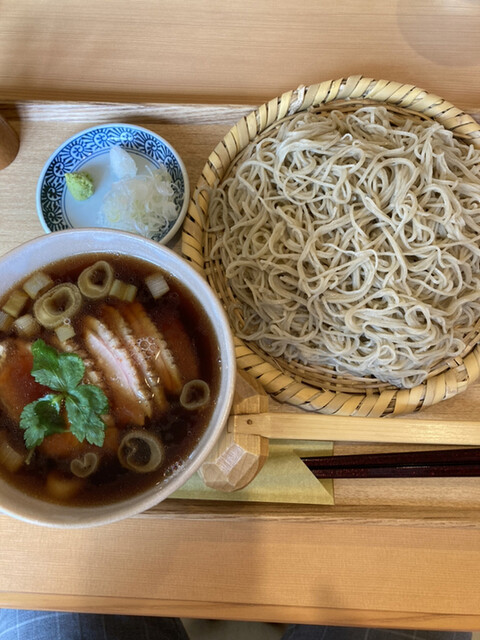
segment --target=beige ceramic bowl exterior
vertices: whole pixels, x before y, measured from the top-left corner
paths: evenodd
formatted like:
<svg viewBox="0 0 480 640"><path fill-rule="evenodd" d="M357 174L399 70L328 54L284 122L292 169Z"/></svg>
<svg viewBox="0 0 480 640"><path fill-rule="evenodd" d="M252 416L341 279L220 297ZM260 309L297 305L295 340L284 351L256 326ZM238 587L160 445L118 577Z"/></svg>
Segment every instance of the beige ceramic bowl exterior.
<svg viewBox="0 0 480 640"><path fill-rule="evenodd" d="M192 476L205 459L224 428L233 400L236 367L233 345L228 322L222 307L206 282L187 262L170 250L154 242L129 233L102 229L83 229L57 232L37 238L13 250L0 259L0 270L2 277L0 287L0 300L5 295L7 283L9 288L35 270L45 268L48 264L71 256L102 252L139 257L170 273L187 287L208 315L212 323L219 344L221 373L219 396L207 429L195 450L180 470L159 486L150 489L142 494L111 505L80 508L57 505L41 501L26 495L0 479L0 509L11 516L36 524L61 528L87 527L111 523L135 515L155 505L169 496Z"/></svg>

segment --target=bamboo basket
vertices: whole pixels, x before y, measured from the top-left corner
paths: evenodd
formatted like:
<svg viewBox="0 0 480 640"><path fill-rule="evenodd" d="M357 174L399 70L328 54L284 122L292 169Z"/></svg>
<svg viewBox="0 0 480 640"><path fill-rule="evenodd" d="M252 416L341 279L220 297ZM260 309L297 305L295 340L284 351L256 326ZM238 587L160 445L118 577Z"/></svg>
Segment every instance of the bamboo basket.
<svg viewBox="0 0 480 640"><path fill-rule="evenodd" d="M295 89L271 100L240 120L219 143L209 157L191 199L182 234L182 251L185 258L205 277L225 305L235 297L225 278L221 265L209 259L212 240L206 232L210 191L217 186L247 146L283 121L306 109L350 111L366 104L382 104L390 110L407 115L414 119L434 119L450 130L458 137L480 148L480 127L472 117L441 98L414 86L388 81L355 76ZM308 367L298 363L270 357L254 344L234 338L238 366L259 381L268 394L278 401L295 405L303 409L332 415L376 417L414 412L462 392L480 376L480 322L466 336L466 348L461 355L443 362L431 370L425 382L410 389L401 389L372 378L359 378L337 373L327 367Z"/></svg>

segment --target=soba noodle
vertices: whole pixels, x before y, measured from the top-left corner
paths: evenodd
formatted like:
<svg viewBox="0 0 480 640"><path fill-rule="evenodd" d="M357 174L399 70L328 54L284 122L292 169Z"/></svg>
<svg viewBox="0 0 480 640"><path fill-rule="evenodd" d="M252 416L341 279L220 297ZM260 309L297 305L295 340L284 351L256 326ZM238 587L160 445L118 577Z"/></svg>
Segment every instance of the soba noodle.
<svg viewBox="0 0 480 640"><path fill-rule="evenodd" d="M335 110L326 115L307 111L288 119L262 138L252 143L212 195L209 208L209 232L217 237L210 258L220 262L237 301L228 311L236 334L242 339L254 342L269 355L311 366L330 367L340 374L371 376L400 387L411 387L423 381L432 367L450 357L458 356L465 348L465 337L480 318L480 151L460 141L438 123L408 119L379 107L367 106L347 115Z"/></svg>

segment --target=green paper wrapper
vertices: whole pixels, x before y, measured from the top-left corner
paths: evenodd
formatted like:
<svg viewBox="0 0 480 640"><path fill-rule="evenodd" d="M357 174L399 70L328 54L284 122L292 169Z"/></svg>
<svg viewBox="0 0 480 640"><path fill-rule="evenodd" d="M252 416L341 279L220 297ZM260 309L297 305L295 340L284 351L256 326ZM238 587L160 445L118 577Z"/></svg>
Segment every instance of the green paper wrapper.
<svg viewBox="0 0 480 640"><path fill-rule="evenodd" d="M250 484L244 488L231 493L214 490L206 486L198 474L189 479L186 484L174 493L170 498L234 501L268 502L330 505L334 505L333 488L333 482L329 480L318 480L299 458L306 456L328 456L333 454L333 444L315 441L293 440L271 440L269 444L269 456L263 468Z"/></svg>

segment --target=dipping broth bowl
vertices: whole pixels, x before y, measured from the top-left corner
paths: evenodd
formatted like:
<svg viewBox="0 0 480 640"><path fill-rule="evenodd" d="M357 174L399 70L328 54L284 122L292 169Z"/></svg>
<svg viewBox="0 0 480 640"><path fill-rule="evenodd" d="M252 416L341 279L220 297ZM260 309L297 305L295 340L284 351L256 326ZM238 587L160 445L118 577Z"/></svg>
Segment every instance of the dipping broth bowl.
<svg viewBox="0 0 480 640"><path fill-rule="evenodd" d="M42 270L47 271L49 265L78 256L94 256L98 254L137 258L170 275L185 288L195 303L209 319L217 345L219 371L217 378L213 408L206 428L191 452L177 470L154 485L133 496L110 503L88 506L74 506L38 499L20 490L0 476L0 509L11 516L34 524L63 528L88 527L110 523L130 517L149 509L167 498L186 482L201 466L224 429L231 407L234 392L236 367L233 343L228 321L222 307L213 291L202 277L182 258L169 249L155 242L136 235L120 231L94 228L62 231L39 237L14 249L0 258L0 270L2 277L0 288L0 299L4 299L7 292L34 272Z"/></svg>

